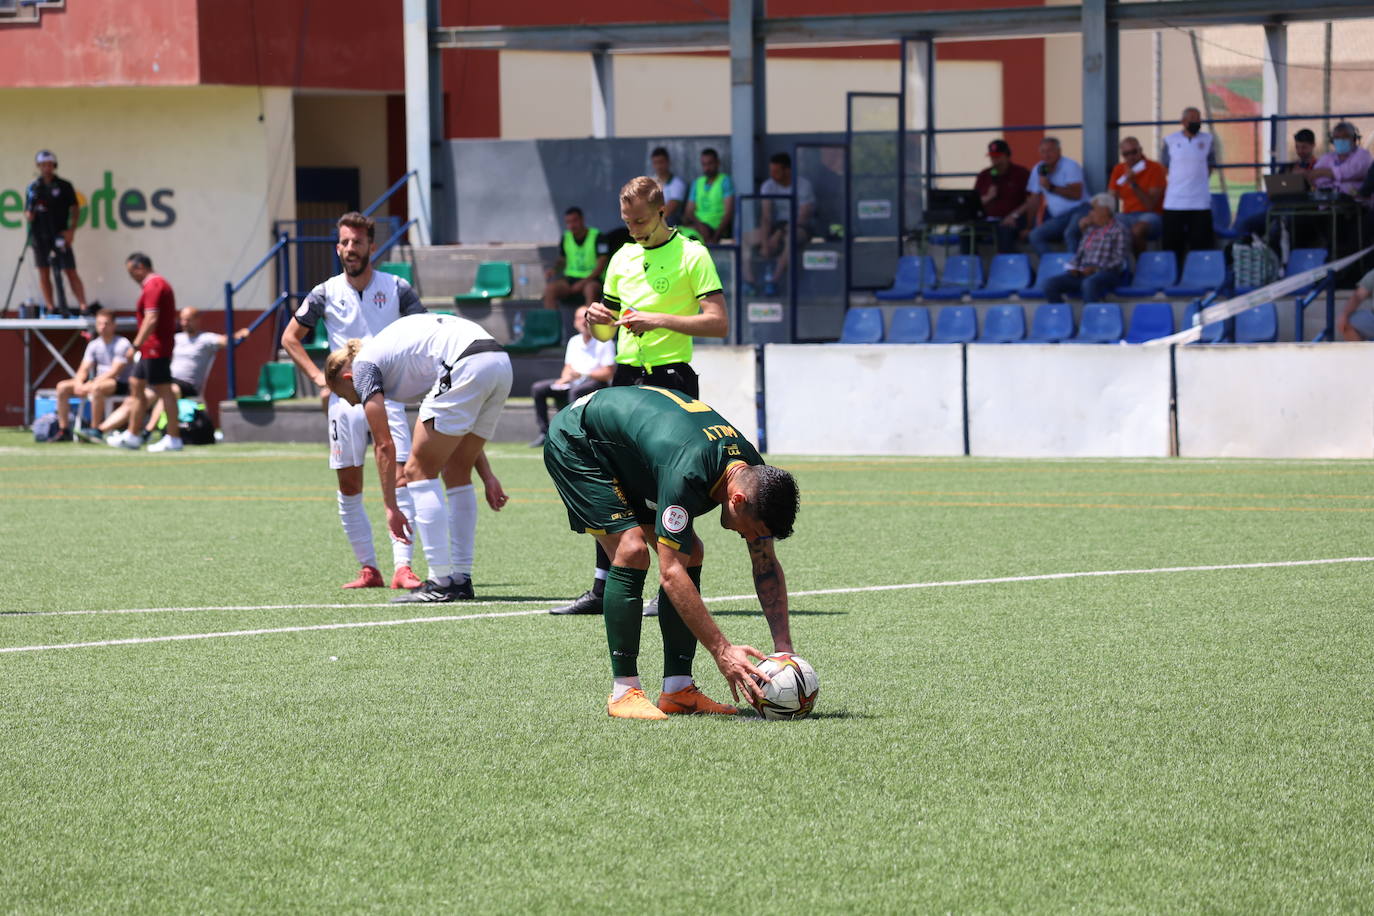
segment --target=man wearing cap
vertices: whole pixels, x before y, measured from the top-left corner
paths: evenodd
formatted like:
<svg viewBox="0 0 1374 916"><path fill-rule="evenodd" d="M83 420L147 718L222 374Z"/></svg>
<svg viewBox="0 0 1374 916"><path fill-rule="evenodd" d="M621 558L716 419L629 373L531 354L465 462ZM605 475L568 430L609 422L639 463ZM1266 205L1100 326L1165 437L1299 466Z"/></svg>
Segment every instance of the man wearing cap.
<svg viewBox="0 0 1374 916"><path fill-rule="evenodd" d="M34 158L41 176L31 183L26 191L25 218L29 223L30 240L34 250L42 292L48 312L54 311L53 291L50 268L54 263L62 270L81 311L87 311L84 287L77 273L72 246L75 227L79 221L81 208L72 184L56 175L57 159L51 151L41 149Z"/></svg>
<svg viewBox="0 0 1374 916"><path fill-rule="evenodd" d="M990 166L979 173L975 182L975 192L979 195L986 219L994 225L998 253L1012 253L1016 252L1019 233L1027 227L1025 216L1018 211L1028 196L1027 187L1030 180L1029 170L1011 161L1011 148L1004 139L995 139L988 144L987 150ZM1004 222L1004 218L1013 213L1018 215L1010 222Z"/></svg>

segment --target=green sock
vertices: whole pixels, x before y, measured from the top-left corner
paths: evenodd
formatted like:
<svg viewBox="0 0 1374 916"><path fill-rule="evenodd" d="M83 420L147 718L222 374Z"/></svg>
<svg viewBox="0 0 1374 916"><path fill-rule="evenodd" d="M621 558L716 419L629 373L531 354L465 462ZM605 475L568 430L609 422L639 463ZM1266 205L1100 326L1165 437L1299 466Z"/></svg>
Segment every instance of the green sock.
<svg viewBox="0 0 1374 916"><path fill-rule="evenodd" d="M659 588L659 612L658 619L664 646L664 676L690 676L697 642L696 637L682 619L665 591ZM702 570L700 566L686 568L689 577L699 593Z"/></svg>
<svg viewBox="0 0 1374 916"><path fill-rule="evenodd" d="M603 600L603 615L611 657L613 677L632 677L638 675L637 663L642 619L642 592L648 571L612 566L608 573Z"/></svg>

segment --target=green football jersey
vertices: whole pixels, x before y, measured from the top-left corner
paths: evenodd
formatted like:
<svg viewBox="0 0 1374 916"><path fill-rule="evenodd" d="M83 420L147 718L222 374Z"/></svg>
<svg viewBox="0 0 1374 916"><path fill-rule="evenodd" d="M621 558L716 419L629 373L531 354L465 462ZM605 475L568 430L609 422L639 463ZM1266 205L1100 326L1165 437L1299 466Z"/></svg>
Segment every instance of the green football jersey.
<svg viewBox="0 0 1374 916"><path fill-rule="evenodd" d="M671 390L647 385L606 388L588 397L582 416L583 431L636 510L652 510L658 540L676 550L688 550L693 542L693 520L720 506L710 495L732 464L763 465L761 455L738 430L706 404Z"/></svg>

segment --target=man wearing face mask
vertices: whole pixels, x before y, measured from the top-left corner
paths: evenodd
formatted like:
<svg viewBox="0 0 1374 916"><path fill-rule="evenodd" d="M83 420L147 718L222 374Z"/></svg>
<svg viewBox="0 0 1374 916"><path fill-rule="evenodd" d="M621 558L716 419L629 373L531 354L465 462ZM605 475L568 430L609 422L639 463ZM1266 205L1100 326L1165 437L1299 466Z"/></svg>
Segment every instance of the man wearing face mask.
<svg viewBox="0 0 1374 916"><path fill-rule="evenodd" d="M1182 129L1165 137L1162 147L1161 162L1168 170L1167 183L1163 205L1162 248L1174 251L1180 266L1189 250L1214 248L1214 239L1209 181L1211 172L1215 169L1215 147L1213 135L1201 131L1201 113L1196 107L1184 108L1181 119Z"/></svg>
<svg viewBox="0 0 1374 916"><path fill-rule="evenodd" d="M614 253L607 268L603 300L589 305L586 318L595 336L609 340L608 331L618 328L616 367L610 386L651 386L678 391L694 399L699 396L698 378L690 364L694 337L725 337L729 331L723 288L708 249L701 243L688 238L666 223L664 194L654 179L643 175L627 182L620 191L621 216L633 240ZM602 614L604 590L611 560L598 545L596 577L592 588L569 604L550 611L554 614Z"/></svg>
<svg viewBox="0 0 1374 916"><path fill-rule="evenodd" d="M1343 121L1336 124L1331 133L1331 151L1320 157L1308 176L1318 190L1336 190L1349 195L1356 195L1369 170L1372 160L1370 152L1358 145L1359 135L1353 124Z"/></svg>

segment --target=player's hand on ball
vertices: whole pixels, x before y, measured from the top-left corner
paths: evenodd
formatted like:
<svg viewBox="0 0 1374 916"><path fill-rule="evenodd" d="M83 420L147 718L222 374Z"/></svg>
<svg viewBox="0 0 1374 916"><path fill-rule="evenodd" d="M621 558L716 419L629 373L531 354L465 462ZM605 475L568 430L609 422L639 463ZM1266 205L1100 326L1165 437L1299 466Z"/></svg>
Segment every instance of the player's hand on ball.
<svg viewBox="0 0 1374 916"><path fill-rule="evenodd" d="M737 701L742 698L747 702L752 703L763 696L762 684L770 679L758 671L751 658L762 660L765 656L753 647L728 645L716 659L719 670L730 685L733 697Z"/></svg>
<svg viewBox="0 0 1374 916"><path fill-rule="evenodd" d="M603 303L598 301L588 306L586 315L586 319L589 323L596 324L614 324L616 320L616 314L607 308Z"/></svg>
<svg viewBox="0 0 1374 916"><path fill-rule="evenodd" d="M399 508L388 507L386 511L388 527L393 536L399 541L406 544L411 543L411 525Z"/></svg>

